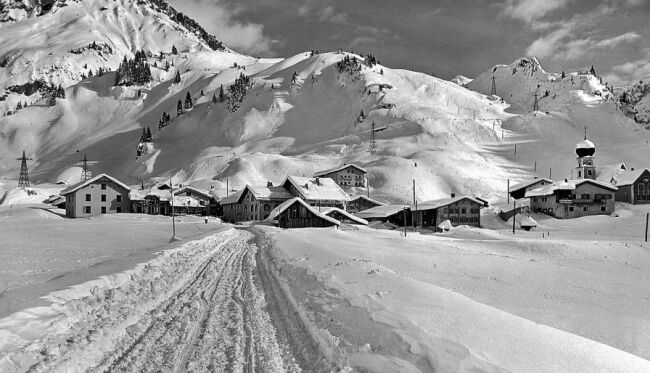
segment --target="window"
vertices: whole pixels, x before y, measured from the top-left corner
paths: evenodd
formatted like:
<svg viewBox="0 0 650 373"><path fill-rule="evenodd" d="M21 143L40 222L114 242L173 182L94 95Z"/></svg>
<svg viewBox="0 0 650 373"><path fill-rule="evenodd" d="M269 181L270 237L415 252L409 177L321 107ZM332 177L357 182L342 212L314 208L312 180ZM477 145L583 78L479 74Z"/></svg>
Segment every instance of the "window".
<svg viewBox="0 0 650 373"><path fill-rule="evenodd" d="M91 214L92 213L91 206L85 206L84 209L84 213L89 214Z"/></svg>
<svg viewBox="0 0 650 373"><path fill-rule="evenodd" d="M200 202L199 200L199 204L202 206L205 206L205 201L201 200Z"/></svg>
<svg viewBox="0 0 650 373"><path fill-rule="evenodd" d="M122 212L121 207L117 206L119 207L116 207L116 213L121 213Z"/></svg>
<svg viewBox="0 0 650 373"><path fill-rule="evenodd" d="M101 214L106 214L106 206L101 206Z"/></svg>
<svg viewBox="0 0 650 373"><path fill-rule="evenodd" d="M570 212L573 212L574 211L574 207L572 206L570 206L569 209Z"/></svg>
<svg viewBox="0 0 650 373"><path fill-rule="evenodd" d="M186 191L186 196L191 196L191 192L189 190L187 193Z"/></svg>
<svg viewBox="0 0 650 373"><path fill-rule="evenodd" d="M85 200L87 201L91 201L91 194L86 194L85 196Z"/></svg>
<svg viewBox="0 0 650 373"><path fill-rule="evenodd" d="M121 195L117 195L116 198L116 202L121 203L122 201L122 197Z"/></svg>
<svg viewBox="0 0 650 373"><path fill-rule="evenodd" d="M592 176L592 170L587 170L587 174L588 176Z"/></svg>
<svg viewBox="0 0 650 373"><path fill-rule="evenodd" d="M270 206L267 204L265 204L264 207L264 211L270 211Z"/></svg>
<svg viewBox="0 0 650 373"><path fill-rule="evenodd" d="M601 206L601 212L606 212L606 207L605 206Z"/></svg>
<svg viewBox="0 0 650 373"><path fill-rule="evenodd" d="M254 207L252 204L250 207L250 212L253 212L254 211Z"/></svg>
<svg viewBox="0 0 650 373"><path fill-rule="evenodd" d="M462 208L461 212L462 214L466 214L466 208Z"/></svg>
<svg viewBox="0 0 650 373"><path fill-rule="evenodd" d="M581 199L586 200L590 199L590 195L588 194L581 194Z"/></svg>
<svg viewBox="0 0 650 373"><path fill-rule="evenodd" d="M533 200L534 203L537 203L538 201L537 197L536 199L535 197Z"/></svg>
<svg viewBox="0 0 650 373"><path fill-rule="evenodd" d="M101 190L106 190L106 185L107 184L103 183L101 185Z"/></svg>
<svg viewBox="0 0 650 373"><path fill-rule="evenodd" d="M586 207L583 207L583 212L587 212L588 211L588 207L584 206Z"/></svg>
<svg viewBox="0 0 650 373"><path fill-rule="evenodd" d="M578 178L582 178L582 172L580 171L578 171Z"/></svg>
<svg viewBox="0 0 650 373"><path fill-rule="evenodd" d="M102 194L101 197L101 202L106 202L106 194Z"/></svg>

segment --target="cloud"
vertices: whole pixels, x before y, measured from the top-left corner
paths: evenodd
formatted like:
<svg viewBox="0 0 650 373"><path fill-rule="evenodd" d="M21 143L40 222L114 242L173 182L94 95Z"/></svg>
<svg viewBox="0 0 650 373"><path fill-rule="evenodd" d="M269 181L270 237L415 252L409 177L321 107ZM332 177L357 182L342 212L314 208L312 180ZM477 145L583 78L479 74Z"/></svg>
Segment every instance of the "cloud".
<svg viewBox="0 0 650 373"><path fill-rule="evenodd" d="M552 12L565 7L569 2L569 0L506 0L501 6L505 15L515 19L521 20L527 23L540 19Z"/></svg>
<svg viewBox="0 0 650 373"><path fill-rule="evenodd" d="M642 37L636 32L627 32L627 33L614 37L607 39L602 40L593 45L598 48L612 48L624 43L629 43Z"/></svg>
<svg viewBox="0 0 650 373"><path fill-rule="evenodd" d="M307 0L302 5L298 7L297 12L298 16L305 17L314 17L320 22L328 22L340 24L346 24L350 23L350 17L347 12L338 11L326 1Z"/></svg>
<svg viewBox="0 0 650 373"><path fill-rule="evenodd" d="M245 22L237 20L237 11L229 7L220 0L171 0L170 2L180 11L186 13L191 17L195 19L209 32L221 40L229 47L243 52L257 55L271 52L273 45L278 42L264 35L264 26L260 24Z"/></svg>

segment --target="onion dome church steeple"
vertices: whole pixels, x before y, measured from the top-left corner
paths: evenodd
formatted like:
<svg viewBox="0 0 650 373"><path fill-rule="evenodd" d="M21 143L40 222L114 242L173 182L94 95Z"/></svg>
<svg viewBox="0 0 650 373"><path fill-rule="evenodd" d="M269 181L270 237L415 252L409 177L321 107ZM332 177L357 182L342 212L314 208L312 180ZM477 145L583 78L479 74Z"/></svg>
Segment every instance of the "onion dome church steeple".
<svg viewBox="0 0 650 373"><path fill-rule="evenodd" d="M576 168L577 172L578 179L596 179L596 172L594 162L594 155L596 150L595 145L592 141L588 140L587 137L586 126L585 129L585 135L584 140L580 141L576 146L576 153L578 157L578 167Z"/></svg>

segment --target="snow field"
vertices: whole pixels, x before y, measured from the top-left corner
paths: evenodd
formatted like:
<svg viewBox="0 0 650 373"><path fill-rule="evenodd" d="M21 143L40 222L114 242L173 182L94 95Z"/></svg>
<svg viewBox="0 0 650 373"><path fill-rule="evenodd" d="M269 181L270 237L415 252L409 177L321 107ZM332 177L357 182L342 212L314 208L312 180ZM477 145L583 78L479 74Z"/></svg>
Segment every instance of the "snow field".
<svg viewBox="0 0 650 373"><path fill-rule="evenodd" d="M282 273L292 273L298 268L317 278L322 287L306 293L300 304L321 302L319 308L326 311L320 318L333 319L324 326L348 348L350 366L367 363L366 352L408 361L425 371L492 371L519 371L534 372L567 371L636 372L650 370L650 362L638 356L647 356L649 341L642 336L650 325L646 310L644 269L650 261L647 251L637 246L590 244L583 240L567 243L560 241L544 241L527 236L523 241L513 241L497 233L493 237L486 233L486 240L477 239L474 230L453 232L456 238L421 236L415 233L405 240L396 233L363 229L355 232L317 229L287 230L269 229L279 261L289 268ZM335 313L342 308L339 300L322 296L324 287L339 293L343 300L368 312L370 316ZM389 335L397 335L410 353L387 347L395 344L388 338L376 338L383 325L390 329ZM362 322L368 316L375 322L369 325ZM626 260L636 263L633 269L624 264ZM347 329L354 330L354 336L346 335Z"/></svg>

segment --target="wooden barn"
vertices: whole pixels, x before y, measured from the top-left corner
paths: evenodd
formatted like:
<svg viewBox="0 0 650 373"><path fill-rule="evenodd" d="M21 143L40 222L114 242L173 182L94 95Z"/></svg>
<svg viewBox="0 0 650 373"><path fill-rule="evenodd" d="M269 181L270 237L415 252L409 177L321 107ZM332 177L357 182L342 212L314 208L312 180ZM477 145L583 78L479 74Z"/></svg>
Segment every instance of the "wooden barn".
<svg viewBox="0 0 650 373"><path fill-rule="evenodd" d="M354 197L347 203L346 207L346 211L351 213L355 213L379 206L385 206L386 204L375 200L369 197L362 195Z"/></svg>
<svg viewBox="0 0 650 373"><path fill-rule="evenodd" d="M338 220L319 212L299 197L296 197L286 201L277 207L272 211L267 219L268 222L271 222L282 228L296 228L327 227L338 226L341 224Z"/></svg>
<svg viewBox="0 0 650 373"><path fill-rule="evenodd" d="M130 188L118 180L106 174L101 174L87 180L82 181L67 188L61 192L61 196L66 197L66 216L73 218L90 217L104 214L125 213L129 212L130 206L129 196Z"/></svg>
<svg viewBox="0 0 650 373"><path fill-rule="evenodd" d="M412 207L413 218L417 226L436 228L442 221L449 220L452 226L464 225L480 227L480 210L485 206L485 202L468 196L453 196L450 198L441 199L422 202L417 205L417 209Z"/></svg>
<svg viewBox="0 0 650 373"><path fill-rule="evenodd" d="M312 178L293 176L288 176L281 185L294 197L299 197L312 206L321 208L328 207L336 207L344 210L346 205L350 200L348 194L336 183L331 179L318 177Z"/></svg>
<svg viewBox="0 0 650 373"><path fill-rule="evenodd" d="M622 172L616 175L611 181L618 189L615 196L616 201L634 204L650 204L650 170L646 168L646 169L635 170L633 169L628 172Z"/></svg>

